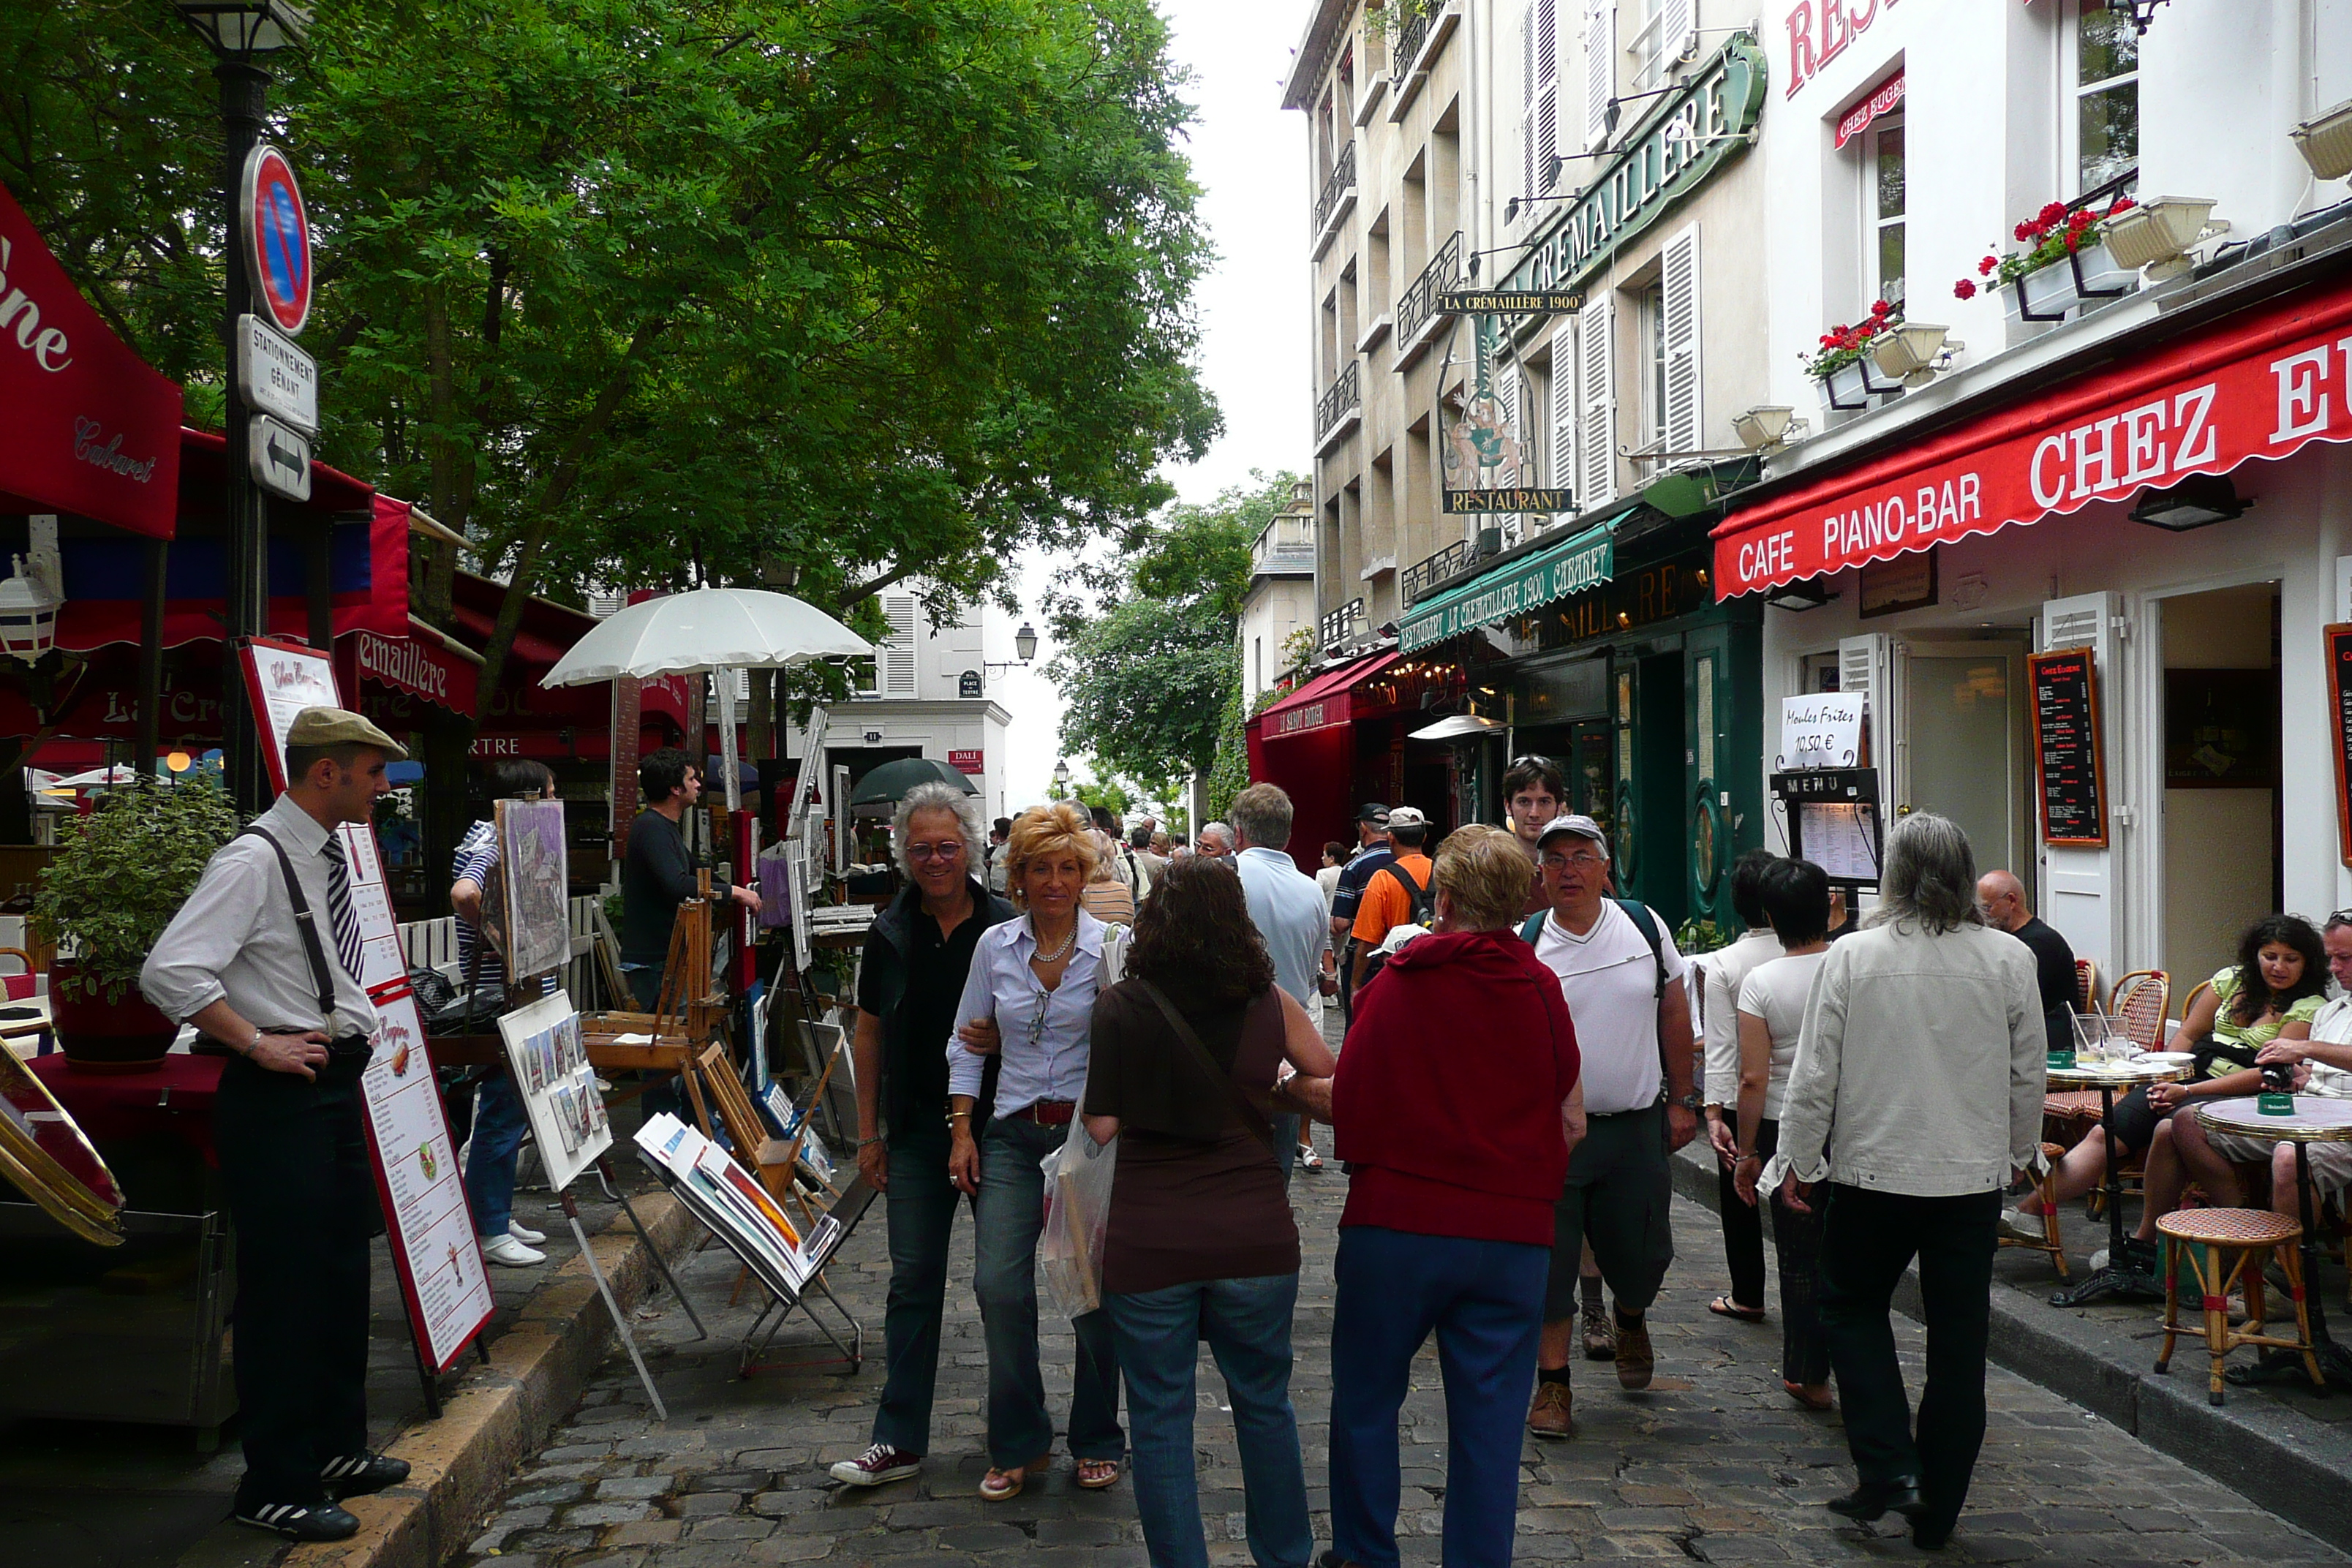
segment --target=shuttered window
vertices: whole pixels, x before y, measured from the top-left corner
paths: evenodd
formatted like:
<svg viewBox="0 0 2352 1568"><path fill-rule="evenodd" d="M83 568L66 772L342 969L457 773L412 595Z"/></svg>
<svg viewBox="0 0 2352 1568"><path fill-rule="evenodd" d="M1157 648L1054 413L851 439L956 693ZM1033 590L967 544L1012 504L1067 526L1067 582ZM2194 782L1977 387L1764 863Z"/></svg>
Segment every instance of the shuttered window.
<svg viewBox="0 0 2352 1568"><path fill-rule="evenodd" d="M1666 452L1689 452L1702 449L1699 279L1699 227L1694 223L1669 237L1661 251L1662 401L1660 424Z"/></svg>
<svg viewBox="0 0 2352 1568"><path fill-rule="evenodd" d="M1589 301L1578 322L1578 365L1577 465L1580 510L1589 510L1615 495L1615 395L1613 367L1613 311L1611 299L1605 295Z"/></svg>
<svg viewBox="0 0 2352 1568"><path fill-rule="evenodd" d="M1530 481L1525 469L1530 456L1528 425L1522 410L1522 374L1517 359L1499 366L1496 379L1496 395L1500 407L1503 426L1507 438L1517 443L1520 455L1519 471L1514 484L1524 485ZM1505 548L1517 544L1525 534L1523 513L1500 514L1492 521L1500 531ZM1486 522L1485 518L1473 518L1473 525Z"/></svg>
<svg viewBox="0 0 2352 1568"><path fill-rule="evenodd" d="M1606 0L1585 0L1584 34L1585 78L1584 128L1587 151L1602 146L1609 135L1608 110L1615 89L1615 40L1613 6Z"/></svg>
<svg viewBox="0 0 2352 1568"><path fill-rule="evenodd" d="M1575 460L1578 366L1573 318L1563 319L1553 331L1549 393L1548 464L1537 482L1544 485L1580 489ZM1560 514L1552 521L1562 521L1567 514Z"/></svg>

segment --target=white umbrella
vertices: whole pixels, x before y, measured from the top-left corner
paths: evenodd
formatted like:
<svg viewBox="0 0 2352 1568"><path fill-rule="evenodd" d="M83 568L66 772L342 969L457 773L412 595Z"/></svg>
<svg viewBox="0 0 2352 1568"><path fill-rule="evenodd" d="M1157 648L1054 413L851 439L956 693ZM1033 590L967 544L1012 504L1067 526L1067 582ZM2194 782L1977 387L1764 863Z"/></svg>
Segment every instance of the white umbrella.
<svg viewBox="0 0 2352 1568"><path fill-rule="evenodd" d="M872 656L874 647L834 617L793 596L762 590L705 588L642 602L619 611L588 632L541 679L547 688L609 681L625 675L646 679L671 674L717 671L725 790L729 810L740 809L735 741L734 686L723 673L732 668L782 668L826 658Z"/></svg>

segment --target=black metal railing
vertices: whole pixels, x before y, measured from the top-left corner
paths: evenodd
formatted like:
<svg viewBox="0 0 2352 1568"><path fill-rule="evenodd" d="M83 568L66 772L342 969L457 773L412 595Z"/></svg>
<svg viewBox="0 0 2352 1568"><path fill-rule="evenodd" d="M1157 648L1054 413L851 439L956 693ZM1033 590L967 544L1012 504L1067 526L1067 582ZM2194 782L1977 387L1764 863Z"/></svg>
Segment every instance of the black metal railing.
<svg viewBox="0 0 2352 1568"><path fill-rule="evenodd" d="M1402 576L1402 598L1410 605L1437 588L1469 571L1478 557L1468 540L1458 540L1413 565Z"/></svg>
<svg viewBox="0 0 2352 1568"><path fill-rule="evenodd" d="M1368 624L1364 600L1360 596L1348 604L1323 616L1320 622L1320 647L1328 654L1346 649L1365 639Z"/></svg>
<svg viewBox="0 0 2352 1568"><path fill-rule="evenodd" d="M1316 202L1313 214L1312 235L1320 236L1341 198L1353 190L1356 183L1356 163L1355 144L1351 140L1342 150L1331 174L1325 184Z"/></svg>
<svg viewBox="0 0 2352 1568"><path fill-rule="evenodd" d="M1360 406L1359 363L1351 358L1346 368L1318 400L1316 410L1315 435L1318 441L1340 422L1347 413Z"/></svg>
<svg viewBox="0 0 2352 1568"><path fill-rule="evenodd" d="M1391 63L1391 80L1401 87L1407 81L1433 24L1433 11L1444 0L1391 0L1406 10L1396 37Z"/></svg>
<svg viewBox="0 0 2352 1568"><path fill-rule="evenodd" d="M1460 281L1462 235L1457 230L1440 248L1433 258L1400 298L1395 312L1394 337L1399 347L1412 343L1420 330L1435 314L1440 294L1456 286Z"/></svg>

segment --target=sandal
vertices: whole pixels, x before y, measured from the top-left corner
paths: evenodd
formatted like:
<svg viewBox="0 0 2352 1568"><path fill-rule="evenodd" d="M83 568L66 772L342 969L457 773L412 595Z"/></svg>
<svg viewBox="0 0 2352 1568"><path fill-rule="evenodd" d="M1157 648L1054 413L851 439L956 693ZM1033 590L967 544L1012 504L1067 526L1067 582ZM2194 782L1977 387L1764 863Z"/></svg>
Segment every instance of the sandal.
<svg viewBox="0 0 2352 1568"><path fill-rule="evenodd" d="M1712 1313L1753 1324L1761 1324L1765 1320L1765 1310L1760 1307L1751 1308L1740 1306L1728 1296L1715 1297L1706 1309Z"/></svg>
<svg viewBox="0 0 2352 1568"><path fill-rule="evenodd" d="M1784 1392L1803 1408L1815 1411L1828 1411L1833 1407L1833 1397L1826 1387L1817 1395L1808 1391L1805 1385L1783 1380Z"/></svg>
<svg viewBox="0 0 2352 1568"><path fill-rule="evenodd" d="M1103 1489L1115 1485L1120 1478L1123 1461L1116 1459L1080 1459L1076 1468L1076 1485L1085 1489Z"/></svg>
<svg viewBox="0 0 2352 1568"><path fill-rule="evenodd" d="M1023 1466L1009 1468L992 1467L985 1474L978 1489L979 1494L984 1500L996 1501L1009 1500L1021 1495L1028 1474L1044 1471L1051 1464L1049 1454Z"/></svg>

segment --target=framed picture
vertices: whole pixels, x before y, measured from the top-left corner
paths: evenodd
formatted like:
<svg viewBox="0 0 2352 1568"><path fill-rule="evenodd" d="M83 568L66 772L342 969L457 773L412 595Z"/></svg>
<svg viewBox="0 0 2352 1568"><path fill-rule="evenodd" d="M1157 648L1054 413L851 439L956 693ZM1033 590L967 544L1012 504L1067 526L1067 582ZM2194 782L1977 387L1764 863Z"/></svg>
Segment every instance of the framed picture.
<svg viewBox="0 0 2352 1568"><path fill-rule="evenodd" d="M499 837L506 962L510 980L543 974L561 967L570 958L569 891L563 805L559 801L497 801L495 827Z"/></svg>
<svg viewBox="0 0 2352 1568"><path fill-rule="evenodd" d="M499 1026L509 1069L549 1176L551 1187L559 1193L612 1144L608 1113L581 1039L578 1016L566 994L559 992L501 1016Z"/></svg>

